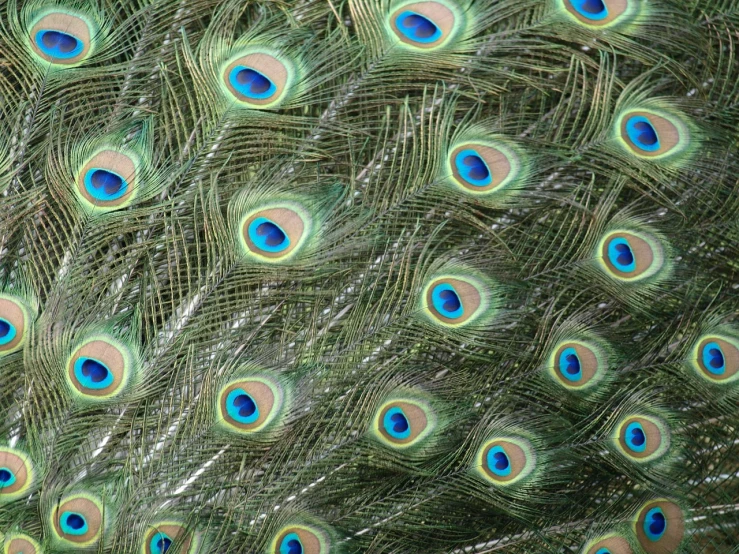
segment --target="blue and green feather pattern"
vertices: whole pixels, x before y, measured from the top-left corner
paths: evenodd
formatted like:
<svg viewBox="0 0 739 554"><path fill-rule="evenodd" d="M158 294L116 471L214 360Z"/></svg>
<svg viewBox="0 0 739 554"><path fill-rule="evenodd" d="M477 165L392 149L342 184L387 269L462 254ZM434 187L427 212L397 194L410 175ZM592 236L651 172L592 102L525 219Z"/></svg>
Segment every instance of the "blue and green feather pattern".
<svg viewBox="0 0 739 554"><path fill-rule="evenodd" d="M739 70L732 50L739 32L739 0L353 0L318 2L8 0L0 3L0 490L0 554L95 552L102 554L238 554L481 553L686 554L735 552L739 532L739 181Z"/></svg>

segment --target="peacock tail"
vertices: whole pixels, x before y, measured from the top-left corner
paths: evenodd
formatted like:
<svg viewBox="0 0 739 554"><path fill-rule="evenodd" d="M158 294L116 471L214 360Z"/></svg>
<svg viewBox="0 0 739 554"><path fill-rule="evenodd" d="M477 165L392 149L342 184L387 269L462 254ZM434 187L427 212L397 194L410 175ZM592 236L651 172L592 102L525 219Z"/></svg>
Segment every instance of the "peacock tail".
<svg viewBox="0 0 739 554"><path fill-rule="evenodd" d="M738 553L739 545L739 17L739 0L38 0L0 0L0 542L3 554L80 551L116 554L558 553L603 554Z"/></svg>

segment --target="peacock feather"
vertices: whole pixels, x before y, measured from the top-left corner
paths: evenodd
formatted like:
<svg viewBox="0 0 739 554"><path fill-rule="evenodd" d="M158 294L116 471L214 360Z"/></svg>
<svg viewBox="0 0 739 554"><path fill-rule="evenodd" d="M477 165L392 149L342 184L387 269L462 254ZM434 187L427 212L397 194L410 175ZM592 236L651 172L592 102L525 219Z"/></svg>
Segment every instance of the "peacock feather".
<svg viewBox="0 0 739 554"><path fill-rule="evenodd" d="M739 0L0 0L0 542L3 554L90 552L110 554L491 554L739 554L739 62Z"/></svg>

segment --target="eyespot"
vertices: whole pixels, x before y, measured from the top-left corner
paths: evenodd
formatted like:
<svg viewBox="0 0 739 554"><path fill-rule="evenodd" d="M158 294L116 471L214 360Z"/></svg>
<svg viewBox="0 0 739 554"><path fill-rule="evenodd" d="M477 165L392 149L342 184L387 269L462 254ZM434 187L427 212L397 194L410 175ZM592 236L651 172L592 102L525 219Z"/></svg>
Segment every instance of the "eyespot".
<svg viewBox="0 0 739 554"><path fill-rule="evenodd" d="M77 178L77 192L86 205L98 209L109 210L122 208L131 203L135 196L137 181L137 163L130 155L108 149L97 153L84 165Z"/></svg>
<svg viewBox="0 0 739 554"><path fill-rule="evenodd" d="M621 281L637 281L654 275L664 266L664 255L662 246L655 238L648 234L634 231L617 230L609 233L601 240L599 251L599 257L605 269L610 276Z"/></svg>
<svg viewBox="0 0 739 554"><path fill-rule="evenodd" d="M23 497L28 494L35 479L35 475L30 458L24 453L18 449L6 447L0 447L0 504L10 502Z"/></svg>
<svg viewBox="0 0 739 554"><path fill-rule="evenodd" d="M263 377L251 377L231 382L222 389L219 395L218 410L219 421L227 430L243 434L258 432L270 426L282 410L284 399L283 390L276 381Z"/></svg>
<svg viewBox="0 0 739 554"><path fill-rule="evenodd" d="M288 235L275 221L262 217L257 217L251 221L247 228L248 240L258 249L264 252L275 253L280 253L290 247L290 240Z"/></svg>
<svg viewBox="0 0 739 554"><path fill-rule="evenodd" d="M568 13L572 15L577 21L588 26L597 27L606 27L619 22L625 18L630 13L635 11L637 6L631 5L634 0L562 0L564 6Z"/></svg>
<svg viewBox="0 0 739 554"><path fill-rule="evenodd" d="M633 110L625 113L619 119L620 137L629 152L644 158L657 159L678 153L686 148L689 140L688 127L677 118L644 110Z"/></svg>
<svg viewBox="0 0 739 554"><path fill-rule="evenodd" d="M277 534L270 547L270 552L274 554L328 554L330 546L330 539L326 533L314 526L300 525L291 525L282 528Z"/></svg>
<svg viewBox="0 0 739 554"><path fill-rule="evenodd" d="M61 65L73 65L83 60L90 53L92 32L89 24L81 17L61 12L51 12L43 16L33 24L30 33L30 44L33 52L45 61Z"/></svg>
<svg viewBox="0 0 739 554"><path fill-rule="evenodd" d="M669 448L670 436L669 430L664 422L657 418L649 416L631 416L626 418L618 425L615 438L620 451L626 456L636 462L644 462L656 459L664 455Z"/></svg>
<svg viewBox="0 0 739 554"><path fill-rule="evenodd" d="M521 163L517 155L509 148L502 144L494 143L471 142L459 145L451 150L448 161L454 183L468 192L475 194L481 194L501 190L513 182L520 173Z"/></svg>
<svg viewBox="0 0 739 554"><path fill-rule="evenodd" d="M53 508L51 521L53 530L57 538L64 542L87 546L96 542L99 538L103 524L103 509L99 501L93 497L83 494L69 495L61 500L58 505Z"/></svg>
<svg viewBox="0 0 739 554"><path fill-rule="evenodd" d="M635 522L634 529L638 542L647 554L661 554L673 552L677 552L683 539L685 530L683 513L678 505L667 500L657 500L646 503L639 511Z"/></svg>
<svg viewBox="0 0 739 554"><path fill-rule="evenodd" d="M452 10L440 2L430 1L409 3L394 11L389 19L389 27L402 44L421 49L432 49L443 45L455 31L455 26L459 25L458 18Z"/></svg>
<svg viewBox="0 0 739 554"><path fill-rule="evenodd" d="M253 52L241 56L229 62L223 72L223 79L226 89L240 102L254 109L264 109L276 107L287 95L294 79L294 67L289 61L280 59L274 55L266 52Z"/></svg>
<svg viewBox="0 0 739 554"><path fill-rule="evenodd" d="M14 296L5 294L0 294L0 357L11 353L21 349L25 342L32 319L30 311L26 305L18 298Z"/></svg>
<svg viewBox="0 0 739 554"><path fill-rule="evenodd" d="M618 535L612 534L589 542L583 551L583 554L633 554L633 551L626 539Z"/></svg>
<svg viewBox="0 0 739 554"><path fill-rule="evenodd" d="M511 485L529 476L535 467L536 457L529 442L520 438L501 437L489 440L479 449L476 462L476 467L481 476L493 484L503 486Z"/></svg>
<svg viewBox="0 0 739 554"><path fill-rule="evenodd" d="M649 540L655 542L660 540L664 535L667 529L667 523L664 511L659 507L652 508L646 513L643 528L645 534Z"/></svg>
<svg viewBox="0 0 739 554"><path fill-rule="evenodd" d="M89 339L75 349L68 362L66 375L71 391L80 397L92 400L110 398L120 394L129 380L132 372L132 356L130 351L121 343L109 337L102 336Z"/></svg>
<svg viewBox="0 0 739 554"><path fill-rule="evenodd" d="M549 361L549 373L562 385L570 389L581 389L595 384L602 378L606 370L604 357L596 345L579 341L564 341L557 345Z"/></svg>
<svg viewBox="0 0 739 554"><path fill-rule="evenodd" d="M85 176L85 187L87 192L96 200L105 202L115 200L124 195L128 187L128 185L125 178L114 172L109 170L98 168L93 168L88 171Z"/></svg>
<svg viewBox="0 0 739 554"><path fill-rule="evenodd" d="M40 554L42 551L39 543L29 536L21 533L10 533L5 535L3 550L3 554Z"/></svg>
<svg viewBox="0 0 739 554"><path fill-rule="evenodd" d="M460 326L473 320L485 307L481 285L472 280L465 279L460 276L441 276L431 281L424 291L424 308L434 322L449 326Z"/></svg>
<svg viewBox="0 0 739 554"><path fill-rule="evenodd" d="M198 551L199 543L196 535L192 534L182 524L172 521L162 521L152 525L147 531L141 550L142 554L164 554L170 550L175 544L179 545L178 552L182 554L193 554Z"/></svg>
<svg viewBox="0 0 739 554"><path fill-rule="evenodd" d="M405 448L420 444L432 431L436 421L429 405L419 401L410 399L396 399L387 402L381 406L375 417L374 430L378 438L384 443L395 448Z"/></svg>
<svg viewBox="0 0 739 554"><path fill-rule="evenodd" d="M694 348L691 363L698 375L714 383L726 383L736 381L739 377L739 341L729 336L707 335L698 340Z"/></svg>
<svg viewBox="0 0 739 554"><path fill-rule="evenodd" d="M311 221L307 213L295 204L260 209L250 213L241 222L241 240L247 254L262 261L275 262L286 260L297 254L305 242L311 229Z"/></svg>

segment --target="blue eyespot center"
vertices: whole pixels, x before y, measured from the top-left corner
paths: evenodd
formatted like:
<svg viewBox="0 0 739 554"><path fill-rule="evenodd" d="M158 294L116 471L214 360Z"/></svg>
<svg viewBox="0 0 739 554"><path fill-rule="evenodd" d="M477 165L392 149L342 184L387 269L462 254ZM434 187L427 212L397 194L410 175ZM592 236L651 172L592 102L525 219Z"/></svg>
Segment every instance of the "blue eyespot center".
<svg viewBox="0 0 739 554"><path fill-rule="evenodd" d="M91 168L85 175L84 181L86 190L95 200L104 201L111 201L116 200L123 196L127 191L128 187L128 183L123 177L112 171L106 169L96 168Z"/></svg>
<svg viewBox="0 0 739 554"><path fill-rule="evenodd" d="M646 534L650 541L656 541L660 540L666 531L667 527L667 521L664 513L662 509L658 507L656 507L649 510L645 518L643 526L645 534Z"/></svg>
<svg viewBox="0 0 739 554"><path fill-rule="evenodd" d="M68 516L66 520L67 525L76 530L80 529L84 526L85 522L84 518L77 514L73 514Z"/></svg>
<svg viewBox="0 0 739 554"><path fill-rule="evenodd" d="M457 292L452 285L441 283L434 287L432 293L432 303L435 310L444 317L451 319L456 319L462 316L464 312L464 308L461 300Z"/></svg>
<svg viewBox="0 0 739 554"><path fill-rule="evenodd" d="M259 72L250 68L245 68L238 71L236 75L236 79L239 84L243 86L250 86L250 92L254 94L260 94L270 89L271 83L269 79Z"/></svg>
<svg viewBox="0 0 739 554"><path fill-rule="evenodd" d="M234 406L239 408L239 414L243 417L248 417L254 414L257 409L256 404L252 398L252 397L247 394L242 394L237 396L234 400Z"/></svg>
<svg viewBox="0 0 739 554"><path fill-rule="evenodd" d="M74 535L82 535L86 533L88 529L88 525L84 516L76 512L64 512L61 517L61 528L64 533Z"/></svg>
<svg viewBox="0 0 739 554"><path fill-rule="evenodd" d="M639 453L644 452L646 449L647 438L642 425L637 422L631 422L626 428L626 438L625 436L626 445L632 450Z"/></svg>
<svg viewBox="0 0 739 554"><path fill-rule="evenodd" d="M576 375L580 369L580 365L579 360L576 354L571 354L566 356L566 360L567 364L565 371L570 375Z"/></svg>
<svg viewBox="0 0 739 554"><path fill-rule="evenodd" d="M226 408L229 415L235 420L243 424L250 424L255 422L259 419L260 415L259 409L257 403L254 398L241 388L237 388L228 393L226 404Z"/></svg>
<svg viewBox="0 0 739 554"><path fill-rule="evenodd" d="M626 131L629 138L636 147L647 152L654 152L660 149L660 141L656 130L647 118L643 116L631 116L626 123Z"/></svg>
<svg viewBox="0 0 739 554"><path fill-rule="evenodd" d="M403 433L409 429L409 425L407 420L403 414L396 413L391 416L391 420L393 423L393 431L396 433Z"/></svg>
<svg viewBox="0 0 739 554"><path fill-rule="evenodd" d="M496 475L503 477L510 475L512 469L509 457L502 446L496 445L488 451L486 458L487 465L490 471Z"/></svg>
<svg viewBox="0 0 739 554"><path fill-rule="evenodd" d="M704 346L702 355L704 367L711 373L715 375L722 375L726 372L725 358L724 354L719 344L715 342L710 342Z"/></svg>
<svg viewBox="0 0 739 554"><path fill-rule="evenodd" d="M104 380L108 376L108 371L103 364L91 359L86 359L82 365L82 373L90 378L94 382L98 383Z"/></svg>
<svg viewBox="0 0 739 554"><path fill-rule="evenodd" d="M17 333L15 326L9 321L3 318L0 318L0 346L10 343L16 337Z"/></svg>
<svg viewBox="0 0 739 554"><path fill-rule="evenodd" d="M288 533L282 540L280 547L280 554L303 554L303 546L298 535L295 533Z"/></svg>
<svg viewBox="0 0 739 554"><path fill-rule="evenodd" d="M11 469L4 467L0 467L0 489L2 488L11 486L16 480L15 473Z"/></svg>
<svg viewBox="0 0 739 554"><path fill-rule="evenodd" d="M78 382L85 388L98 390L106 388L113 384L114 376L108 367L102 362L96 359L82 356L75 360L74 367L74 374Z"/></svg>
<svg viewBox="0 0 739 554"><path fill-rule="evenodd" d="M474 186L484 187L490 185L492 181L492 176L489 168L483 158L474 149L465 149L457 153L454 162L458 173L469 183Z"/></svg>
<svg viewBox="0 0 739 554"><path fill-rule="evenodd" d="M150 549L153 554L164 554L170 548L173 543L172 539L168 536L161 532L157 532L152 538L150 542Z"/></svg>
<svg viewBox="0 0 739 554"><path fill-rule="evenodd" d="M499 470L503 470L507 469L510 465L508 458L505 453L499 452L494 454L495 462L494 467Z"/></svg>
<svg viewBox="0 0 739 554"><path fill-rule="evenodd" d="M588 19L596 21L602 20L608 17L608 10L604 0L570 0L570 3L579 14Z"/></svg>
<svg viewBox="0 0 739 554"><path fill-rule="evenodd" d="M401 440L408 438L411 433L411 425L406 415L400 407L393 407L387 411L383 419L383 426L388 435L396 439Z"/></svg>
<svg viewBox="0 0 739 554"><path fill-rule="evenodd" d="M567 379L571 381L579 381L582 377L582 372L580 359L575 349L576 348L568 347L561 352L559 358L559 363L560 373Z"/></svg>
<svg viewBox="0 0 739 554"><path fill-rule="evenodd" d="M412 11L407 10L400 13L396 19L396 24L399 31L407 38L412 41L424 44L432 43L438 40L442 36L442 32L436 24L428 18L422 15Z"/></svg>
<svg viewBox="0 0 739 554"><path fill-rule="evenodd" d="M611 554L611 551L607 548L603 547L598 549L595 554Z"/></svg>
<svg viewBox="0 0 739 554"><path fill-rule="evenodd" d="M619 237L610 241L608 248L608 258L614 268L623 273L633 272L636 268L636 260L632 249L628 241L625 238Z"/></svg>
<svg viewBox="0 0 739 554"><path fill-rule="evenodd" d="M255 69L241 65L238 65L230 71L229 79L231 86L242 95L248 98L256 100L262 100L267 99L276 93L277 87L267 76Z"/></svg>
<svg viewBox="0 0 739 554"><path fill-rule="evenodd" d="M254 244L262 250L273 253L278 253L283 251L290 246L290 240L288 234L278 225L274 222L264 217L256 217L250 224L248 230L249 237Z"/></svg>
<svg viewBox="0 0 739 554"><path fill-rule="evenodd" d="M257 226L256 230L257 234L263 236L265 244L272 246L277 246L281 245L285 242L286 236L284 232L275 224L271 222L264 222Z"/></svg>
<svg viewBox="0 0 739 554"><path fill-rule="evenodd" d="M64 60L76 57L82 52L84 45L79 39L70 34L56 30L41 30L36 33L35 42L38 48L45 54L50 57Z"/></svg>

